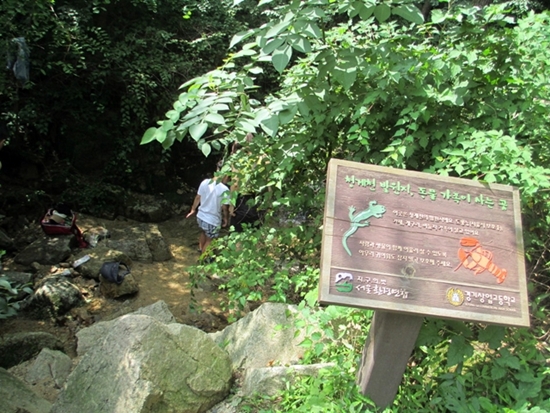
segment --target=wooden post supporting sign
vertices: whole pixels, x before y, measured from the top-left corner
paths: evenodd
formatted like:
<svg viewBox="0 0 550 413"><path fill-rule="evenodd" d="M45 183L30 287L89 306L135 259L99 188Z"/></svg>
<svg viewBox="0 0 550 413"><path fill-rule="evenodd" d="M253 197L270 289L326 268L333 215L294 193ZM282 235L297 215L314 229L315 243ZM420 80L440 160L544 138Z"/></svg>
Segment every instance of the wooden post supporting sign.
<svg viewBox="0 0 550 413"><path fill-rule="evenodd" d="M429 316L514 326L529 326L529 317L519 197L519 191L511 186L481 183L476 181L401 170L334 159L329 163L323 232L319 299L321 303L376 309L359 370L358 385L380 408L392 404L424 317Z"/></svg>

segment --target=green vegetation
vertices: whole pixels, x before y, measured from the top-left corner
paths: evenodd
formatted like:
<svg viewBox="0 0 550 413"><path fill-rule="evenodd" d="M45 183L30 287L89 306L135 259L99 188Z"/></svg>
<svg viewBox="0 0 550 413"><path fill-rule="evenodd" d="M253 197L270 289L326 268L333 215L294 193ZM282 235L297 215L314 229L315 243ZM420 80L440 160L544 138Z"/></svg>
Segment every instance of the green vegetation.
<svg viewBox="0 0 550 413"><path fill-rule="evenodd" d="M215 244L215 261L191 273L196 280L206 273L223 277L228 296L227 306L237 313L255 301L268 300L298 303L308 317L321 322L321 331L308 330L309 338L302 344L310 350L304 362L333 362L337 365L317 378L304 379L273 400L247 400L243 411L265 412L272 411L359 411L372 408L370 402L358 394L354 379L371 313L353 309L317 308L309 293L318 280L319 236L324 203L324 179L328 160L334 157L368 163L518 186L521 190L531 304L532 328L509 328L427 319L391 411L516 412L549 411L548 367L548 267L547 260L549 167L548 146L550 89L546 74L550 66L550 14L528 11L514 3L488 5L484 8L442 2L432 9L428 21L416 6L407 2L293 1L283 5L267 0L260 3L273 18L268 24L236 34L230 46L243 45L228 56L222 66L188 82L164 120L144 133L142 144L159 141L165 148L188 138L207 156L252 132L256 137L246 150L230 157L222 172L254 186L259 204L267 211L264 227L241 234L232 233ZM270 64L280 75L278 91L259 97L256 82ZM305 222L289 224L294 215L306 216Z"/></svg>
<svg viewBox="0 0 550 413"><path fill-rule="evenodd" d="M406 1L306 0L275 1L271 0L3 0L0 4L0 50L17 51L13 38L25 37L30 53L30 81L23 84L9 71L0 71L0 116L11 134L2 154L2 176L25 164L23 175L29 173L27 199L19 203L3 184L0 207L19 210L28 205L42 205L51 192L66 202L77 199L89 212L108 210L119 187L159 192L172 179L180 179L181 169L214 164L220 156L226 161L220 173L251 187L266 217L262 227L232 234L214 242L215 260L191 271L194 282L214 274L222 279L232 317L236 320L246 308L266 300L296 303L307 319L308 338L301 344L309 350L303 362L333 362L336 366L315 378L303 379L273 400L246 400L242 411L359 411L372 409L372 404L358 393L354 377L372 312L338 307L317 308L315 290L319 275L319 260L327 162L336 158L520 187L531 306L531 329L517 329L426 319L392 411L531 412L550 410L548 322L550 299L549 259L550 117L550 17L543 2L514 1L509 3L426 1L423 5ZM2 278L0 282L0 318L15 313L19 291ZM230 156L227 147L235 140L242 141L248 132L256 136L247 149ZM94 175L83 184L74 178L76 169Z"/></svg>

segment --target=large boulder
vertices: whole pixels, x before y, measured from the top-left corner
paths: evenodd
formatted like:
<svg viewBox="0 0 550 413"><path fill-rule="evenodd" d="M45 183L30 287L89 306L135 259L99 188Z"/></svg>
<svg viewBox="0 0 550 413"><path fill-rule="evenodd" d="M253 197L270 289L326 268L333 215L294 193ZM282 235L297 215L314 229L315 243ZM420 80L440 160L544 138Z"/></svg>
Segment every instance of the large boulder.
<svg viewBox="0 0 550 413"><path fill-rule="evenodd" d="M298 364L304 353L304 348L298 345L304 340L304 331L295 336L294 319L300 316L296 306L279 303L266 303L233 324L226 327L223 331L210 334L214 341L227 351L232 361L233 368L245 370L252 368L264 367L272 364L283 365Z"/></svg>
<svg viewBox="0 0 550 413"><path fill-rule="evenodd" d="M0 411L3 413L50 413L51 407L51 403L35 394L31 388L22 381L13 376L4 369L0 367Z"/></svg>
<svg viewBox="0 0 550 413"><path fill-rule="evenodd" d="M116 323L116 319L111 320L102 321L80 330L76 333L77 339L77 355L82 356L89 350L97 345L97 343L101 342ZM176 319L170 311L165 301L160 300L155 303L137 310L130 314L137 315L146 315L151 317L162 323L166 324L175 323ZM120 314L119 316L126 315L124 314Z"/></svg>
<svg viewBox="0 0 550 413"><path fill-rule="evenodd" d="M129 314L116 319L111 328L98 344L87 351L71 374L52 409L52 413L75 413L119 412L138 413L161 412L196 413L204 412L227 396L231 385L231 362L227 354L217 346L207 334L193 327L179 324L164 324L149 316Z"/></svg>
<svg viewBox="0 0 550 413"><path fill-rule="evenodd" d="M121 251L128 255L133 260L142 262L165 261L171 259L172 255L157 225L153 224L139 224L133 227L122 229L115 229L111 231L111 238L105 240L105 244L110 248Z"/></svg>
<svg viewBox="0 0 550 413"><path fill-rule="evenodd" d="M49 237L43 235L30 244L14 257L16 263L26 266L30 266L32 263L37 262L41 264L57 264L66 260L71 254L72 248L75 242L75 237L71 235L63 236Z"/></svg>

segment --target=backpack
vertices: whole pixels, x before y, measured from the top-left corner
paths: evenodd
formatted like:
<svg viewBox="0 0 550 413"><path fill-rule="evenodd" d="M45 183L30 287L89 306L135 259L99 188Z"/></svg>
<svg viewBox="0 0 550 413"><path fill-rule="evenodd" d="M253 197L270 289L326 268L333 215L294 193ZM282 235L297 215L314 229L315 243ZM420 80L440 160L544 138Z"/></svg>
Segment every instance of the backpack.
<svg viewBox="0 0 550 413"><path fill-rule="evenodd" d="M119 262L104 262L100 270L100 273L107 281L115 283L120 285L123 281L126 275L130 274L130 268L126 264ZM121 266L125 267L125 270L120 268Z"/></svg>

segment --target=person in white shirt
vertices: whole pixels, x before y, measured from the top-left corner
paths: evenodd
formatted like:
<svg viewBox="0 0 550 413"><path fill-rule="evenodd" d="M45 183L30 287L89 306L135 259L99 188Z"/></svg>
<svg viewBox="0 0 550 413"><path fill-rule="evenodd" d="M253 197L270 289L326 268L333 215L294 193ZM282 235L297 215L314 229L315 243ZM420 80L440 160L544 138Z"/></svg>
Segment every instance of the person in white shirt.
<svg viewBox="0 0 550 413"><path fill-rule="evenodd" d="M185 218L189 218L196 213L198 207L197 218L197 222L201 231L199 238L199 248L202 255L213 239L219 237L220 229L228 225L229 209L230 198L229 197L229 188L215 178L205 178L201 183L191 209Z"/></svg>

